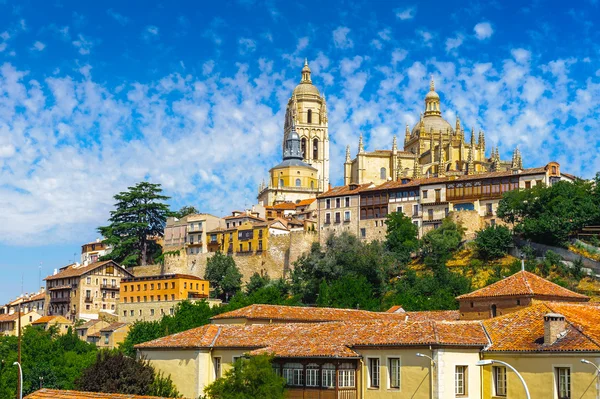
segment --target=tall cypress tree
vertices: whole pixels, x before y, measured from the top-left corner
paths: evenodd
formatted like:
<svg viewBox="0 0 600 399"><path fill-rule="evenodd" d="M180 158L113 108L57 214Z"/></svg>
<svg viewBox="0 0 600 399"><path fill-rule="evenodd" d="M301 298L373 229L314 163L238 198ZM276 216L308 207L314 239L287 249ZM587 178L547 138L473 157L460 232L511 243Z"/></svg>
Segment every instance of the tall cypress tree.
<svg viewBox="0 0 600 399"><path fill-rule="evenodd" d="M145 182L140 182L126 191L115 195L115 210L111 212L108 226L99 227L98 231L106 238L104 242L112 247L112 251L101 259L106 260L111 259L127 267L141 265L145 265L155 257L160 255L161 247L157 244L156 239L163 236L166 219L170 214L169 206L164 203L169 197L162 195L161 185Z"/></svg>

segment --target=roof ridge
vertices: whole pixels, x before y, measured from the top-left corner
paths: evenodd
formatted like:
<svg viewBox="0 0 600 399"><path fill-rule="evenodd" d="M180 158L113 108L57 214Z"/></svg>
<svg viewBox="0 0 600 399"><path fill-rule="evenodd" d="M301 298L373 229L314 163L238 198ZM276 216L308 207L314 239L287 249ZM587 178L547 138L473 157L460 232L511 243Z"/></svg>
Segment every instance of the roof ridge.
<svg viewBox="0 0 600 399"><path fill-rule="evenodd" d="M527 278L526 272L524 269L521 274L525 284L528 290L532 295L535 294Z"/></svg>
<svg viewBox="0 0 600 399"><path fill-rule="evenodd" d="M439 342L439 338L438 333L437 326L436 322L432 320L430 323L432 327L436 343Z"/></svg>

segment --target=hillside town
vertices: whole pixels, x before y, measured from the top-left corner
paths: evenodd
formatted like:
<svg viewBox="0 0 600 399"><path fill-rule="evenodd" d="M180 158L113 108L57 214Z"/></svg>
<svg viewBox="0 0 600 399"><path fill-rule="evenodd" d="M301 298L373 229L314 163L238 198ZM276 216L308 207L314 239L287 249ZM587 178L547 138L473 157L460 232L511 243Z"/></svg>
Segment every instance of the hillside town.
<svg viewBox="0 0 600 399"><path fill-rule="evenodd" d="M168 378L182 398L201 398L219 380L229 375L247 358L270 355L272 373L281 380L287 398L367 399L372 398L597 398L600 392L597 364L600 357L600 292L595 284L600 274L600 258L580 256L583 248L592 254L600 232L595 224L586 224L573 233L573 248L561 249L550 241L537 243L521 233L539 254L527 257L515 233L500 258L513 259L517 269L500 269L499 275L447 299L453 309L435 310L435 305L414 311L409 303L394 303L388 308L356 302L350 306L323 306L328 288L318 287L316 301L304 300L298 304L270 303L267 299L245 305L225 288L226 276L210 272L210 263L221 257L238 269L240 285L250 294L250 286L260 280L298 285L300 270L339 236L367 249L385 242L392 254L393 222L401 223L415 242L422 240L420 251L403 240L407 260L391 260L404 267L389 274L425 272L439 244L426 248L436 231L446 237L455 228L459 239L442 263L460 261L460 252L479 244L480 232L515 229L522 219L510 219L504 205L510 195L591 183L566 172L564 166L553 160L529 168L516 147L511 160L501 160L498 149L486 147L485 132L465 128L458 117L453 125L442 117L440 99L433 78L424 97L423 111L414 127L406 126L403 149L399 149L395 135L390 149L366 151L361 136L354 159L347 146L342 186L331 186L327 100L312 82L311 68L305 60L299 82L290 95L285 113L281 162L270 169L268 180L260 184L255 205L218 216L197 209L184 215L167 215L161 230L142 239L160 248L162 259L126 265L107 236L81 245L81 259L53 271L38 292L23 294L0 308L0 333L20 339L25 329L39 328L56 336L72 336L99 349L122 349L128 345L136 359L144 359L159 374ZM167 331L149 339L133 338L143 326L158 326L166 320L175 320L187 305L216 310L192 329ZM41 389L32 391L26 398L102 398L44 386L40 378ZM559 271L539 275L538 262L550 262L547 248L566 254L549 266ZM587 280L592 288L566 287L565 276L578 268L578 281ZM358 274L344 277L355 283L365 276ZM116 393L109 398L143 398Z"/></svg>

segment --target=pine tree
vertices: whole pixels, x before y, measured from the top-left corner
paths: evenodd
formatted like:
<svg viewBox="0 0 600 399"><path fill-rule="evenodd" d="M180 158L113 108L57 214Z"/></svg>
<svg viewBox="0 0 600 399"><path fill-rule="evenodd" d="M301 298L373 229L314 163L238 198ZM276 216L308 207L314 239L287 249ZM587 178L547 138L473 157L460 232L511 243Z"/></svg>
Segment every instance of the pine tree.
<svg viewBox="0 0 600 399"><path fill-rule="evenodd" d="M112 251L101 259L106 260L111 259L127 267L146 264L161 253L161 247L156 243L156 238L163 236L166 219L170 214L168 205L162 202L170 198L163 195L160 184L141 182L125 191L114 196L116 201L115 208L111 213L108 226L99 227L98 231L106 238L104 242L112 247Z"/></svg>

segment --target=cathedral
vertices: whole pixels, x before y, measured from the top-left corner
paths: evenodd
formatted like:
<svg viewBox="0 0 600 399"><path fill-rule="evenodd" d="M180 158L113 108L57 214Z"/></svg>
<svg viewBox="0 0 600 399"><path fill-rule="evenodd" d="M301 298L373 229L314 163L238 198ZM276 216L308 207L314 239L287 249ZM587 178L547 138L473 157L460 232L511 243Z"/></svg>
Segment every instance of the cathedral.
<svg viewBox="0 0 600 399"><path fill-rule="evenodd" d="M480 174L490 172L522 169L522 159L517 147L511 161L501 161L498 148L492 148L490 157L486 156L485 134L480 130L477 135L473 128L467 136L458 116L454 127L442 117L439 95L432 78L429 91L425 97L424 111L412 130L406 125L403 150L399 150L396 136L394 136L391 150L365 151L362 134L359 139L357 156L352 160L348 145L344 165L344 185L371 183L378 185L391 180ZM329 138L326 100L317 87L312 84L310 67L305 60L299 84L294 88L286 108L282 147L283 161L270 169L268 182L262 182L259 187L258 202L265 207L284 202L296 202L314 197L329 190Z"/></svg>
<svg viewBox="0 0 600 399"><path fill-rule="evenodd" d="M258 202L264 206L268 206L283 202L295 202L305 199L314 198L319 194L329 189L329 143L327 110L325 97L320 93L317 87L312 84L310 68L306 60L301 72L301 81L295 88L288 102L286 110L282 148L283 161L269 170L270 177L267 183L263 182L259 187Z"/></svg>
<svg viewBox="0 0 600 399"><path fill-rule="evenodd" d="M432 78L429 91L425 97L425 109L416 125L411 130L406 126L403 151L398 149L396 136L394 136L391 150L377 150L370 152L365 151L362 136L359 139L357 156L351 160L349 145L346 150L346 159L344 165L344 184L360 184L372 182L378 185L390 180L399 180L405 178L417 178L459 175L470 175L490 172L522 169L522 160L518 147L514 152L512 161L501 161L498 148L492 148L490 157L486 157L485 133L479 130L477 137L474 129L470 131L469 141L465 135L465 131L458 116L454 128L441 116L440 97L437 92Z"/></svg>

